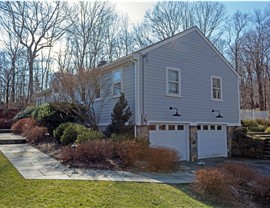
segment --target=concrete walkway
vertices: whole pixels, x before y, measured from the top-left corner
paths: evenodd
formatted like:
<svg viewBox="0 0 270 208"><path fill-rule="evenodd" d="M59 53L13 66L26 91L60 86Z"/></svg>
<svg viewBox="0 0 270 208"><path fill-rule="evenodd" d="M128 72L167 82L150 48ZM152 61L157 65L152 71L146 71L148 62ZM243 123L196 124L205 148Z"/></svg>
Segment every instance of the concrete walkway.
<svg viewBox="0 0 270 208"><path fill-rule="evenodd" d="M175 184L190 183L194 181L194 175L193 171L188 168L183 167L181 171L170 173L133 173L121 171L115 171L87 169L70 169L63 165L61 163L47 155L41 152L35 148L27 144L11 144L7 145L0 145L0 149L7 158L14 166L25 179L63 179L82 180L105 181L139 182L147 182L162 183Z"/></svg>

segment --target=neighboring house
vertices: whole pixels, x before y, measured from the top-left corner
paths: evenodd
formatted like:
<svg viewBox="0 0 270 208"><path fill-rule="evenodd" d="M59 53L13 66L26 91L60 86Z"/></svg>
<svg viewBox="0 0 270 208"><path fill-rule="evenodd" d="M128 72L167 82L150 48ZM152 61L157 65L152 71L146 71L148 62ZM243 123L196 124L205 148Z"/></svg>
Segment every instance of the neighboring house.
<svg viewBox="0 0 270 208"><path fill-rule="evenodd" d="M45 90L34 94L33 96L33 100L35 101L36 106L38 106L44 103L51 102L52 91L51 87L50 89Z"/></svg>
<svg viewBox="0 0 270 208"><path fill-rule="evenodd" d="M140 50L132 54L102 66L99 68L110 74L111 92L101 114L99 126L104 127L110 123L112 110L119 96L121 91L124 92L134 116L135 130L136 137L149 137L152 145L163 145L177 149L182 155L182 160L194 160L202 158L212 157L229 156L233 126L240 126L240 118L239 114L240 110L239 93L239 76L233 68L201 32L196 26L172 37Z"/></svg>

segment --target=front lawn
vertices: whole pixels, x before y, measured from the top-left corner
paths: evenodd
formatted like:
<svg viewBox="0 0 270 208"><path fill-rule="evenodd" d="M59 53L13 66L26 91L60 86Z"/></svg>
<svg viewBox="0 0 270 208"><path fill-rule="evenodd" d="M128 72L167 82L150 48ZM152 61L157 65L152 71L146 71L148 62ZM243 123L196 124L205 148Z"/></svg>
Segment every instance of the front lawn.
<svg viewBox="0 0 270 208"><path fill-rule="evenodd" d="M77 181L65 180L25 180L22 177L0 151L0 207L39 207L62 207L129 207L167 207L208 207L208 205L202 203L189 196L181 190L181 186L176 187L164 184L144 183L112 182Z"/></svg>

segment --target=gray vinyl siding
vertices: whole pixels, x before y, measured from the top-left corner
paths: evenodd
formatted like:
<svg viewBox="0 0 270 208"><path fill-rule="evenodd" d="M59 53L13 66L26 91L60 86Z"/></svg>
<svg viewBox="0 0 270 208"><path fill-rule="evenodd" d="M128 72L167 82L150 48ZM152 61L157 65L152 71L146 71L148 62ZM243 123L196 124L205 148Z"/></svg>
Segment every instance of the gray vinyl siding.
<svg viewBox="0 0 270 208"><path fill-rule="evenodd" d="M109 90L110 88L110 92L105 101L104 104L100 119L100 125L102 126L107 123L111 123L111 115L113 108L115 104L118 100L120 98L116 97L112 97L112 85L111 87L112 79L112 72L119 69L122 69L122 77L123 75L122 81L123 81L122 85L122 89L129 104L131 110L133 114L133 116L132 120L133 120L135 111L135 69L134 64L129 63L123 66L114 68L114 69L109 72L108 71L109 78L108 82L110 83Z"/></svg>
<svg viewBox="0 0 270 208"><path fill-rule="evenodd" d="M162 46L149 52L145 61L144 76L144 96L145 100L144 104L145 108L144 110L149 121L172 121L195 122L218 122L239 123L238 86L238 77L197 32L195 31L177 40ZM181 68L181 97L172 97L166 96L166 67ZM211 101L211 76L218 76L222 77L222 94L223 102ZM180 117L174 117L171 115L175 112L168 110L170 106L179 108ZM211 113L211 109L220 110L223 119L214 118L218 113ZM142 99L142 87L140 91ZM142 100L139 105L142 106ZM139 80L142 84L142 79ZM139 111L142 112L142 107Z"/></svg>

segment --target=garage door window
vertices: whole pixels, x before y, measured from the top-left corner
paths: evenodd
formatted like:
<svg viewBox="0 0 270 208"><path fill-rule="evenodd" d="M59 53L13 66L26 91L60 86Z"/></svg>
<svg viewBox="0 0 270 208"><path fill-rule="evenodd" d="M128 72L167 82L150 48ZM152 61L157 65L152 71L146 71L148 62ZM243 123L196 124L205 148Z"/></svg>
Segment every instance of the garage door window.
<svg viewBox="0 0 270 208"><path fill-rule="evenodd" d="M203 125L203 130L208 130L208 125Z"/></svg>
<svg viewBox="0 0 270 208"><path fill-rule="evenodd" d="M156 125L149 125L149 130L156 130Z"/></svg>
<svg viewBox="0 0 270 208"><path fill-rule="evenodd" d="M175 125L168 125L168 130L175 130Z"/></svg>
<svg viewBox="0 0 270 208"><path fill-rule="evenodd" d="M216 130L215 125L211 125L210 128L210 130Z"/></svg>
<svg viewBox="0 0 270 208"><path fill-rule="evenodd" d="M166 130L166 125L159 125L159 130Z"/></svg>
<svg viewBox="0 0 270 208"><path fill-rule="evenodd" d="M184 130L184 125L177 125L177 130L182 130L180 131Z"/></svg>
<svg viewBox="0 0 270 208"><path fill-rule="evenodd" d="M222 126L217 126L217 130L222 130Z"/></svg>

